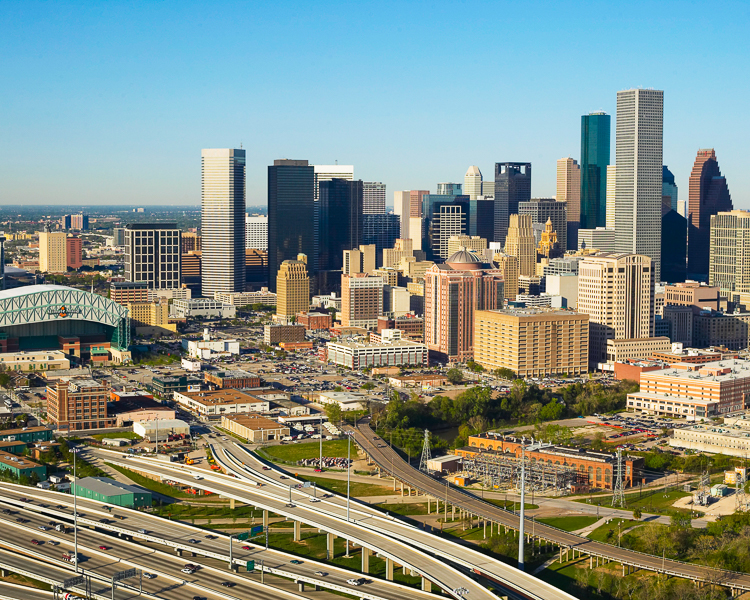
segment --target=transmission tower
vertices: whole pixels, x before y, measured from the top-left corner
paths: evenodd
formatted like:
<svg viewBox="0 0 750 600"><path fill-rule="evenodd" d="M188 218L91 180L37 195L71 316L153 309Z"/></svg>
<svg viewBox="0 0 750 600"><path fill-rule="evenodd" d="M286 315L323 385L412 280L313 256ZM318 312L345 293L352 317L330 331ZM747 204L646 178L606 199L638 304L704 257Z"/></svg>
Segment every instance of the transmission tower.
<svg viewBox="0 0 750 600"><path fill-rule="evenodd" d="M429 430L425 429L424 432L424 439L419 469L420 471L427 472L428 470L427 464L430 459L431 461L430 444L430 435Z"/></svg>
<svg viewBox="0 0 750 600"><path fill-rule="evenodd" d="M626 507L626 503L624 493L624 470L623 466L622 449L617 449L617 463L615 472L616 474L613 483L613 493L612 506L614 507L618 506L623 509Z"/></svg>

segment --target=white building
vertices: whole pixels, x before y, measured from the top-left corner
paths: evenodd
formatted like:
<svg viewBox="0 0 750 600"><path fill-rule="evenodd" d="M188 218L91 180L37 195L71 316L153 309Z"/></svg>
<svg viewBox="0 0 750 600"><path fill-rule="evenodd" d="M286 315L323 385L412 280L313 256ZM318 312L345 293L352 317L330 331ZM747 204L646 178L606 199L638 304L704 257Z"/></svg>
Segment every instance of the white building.
<svg viewBox="0 0 750 600"><path fill-rule="evenodd" d="M660 282L663 142L663 91L648 89L632 89L617 93L616 143L616 173L615 248L617 252L634 253L648 256L653 260L654 280Z"/></svg>
<svg viewBox="0 0 750 600"><path fill-rule="evenodd" d="M606 219L605 224L606 228L614 230L615 226L616 190L616 165L607 165L607 172L606 199Z"/></svg>
<svg viewBox="0 0 750 600"><path fill-rule="evenodd" d="M597 249L603 252L615 252L615 233L614 229L598 227L594 229L578 229L578 249L584 248L591 249Z"/></svg>
<svg viewBox="0 0 750 600"><path fill-rule="evenodd" d="M182 347L187 350L190 357L201 360L206 360L223 356L236 355L240 355L240 344L238 340L232 339L226 339L210 340L207 335L204 340L192 340L182 339Z"/></svg>
<svg viewBox="0 0 750 600"><path fill-rule="evenodd" d="M363 182L363 214L385 214L386 185L381 182Z"/></svg>
<svg viewBox="0 0 750 600"><path fill-rule="evenodd" d="M467 171L464 178L464 184L463 193L470 196L470 200L475 200L482 195L482 175L480 169L476 166L470 166Z"/></svg>
<svg viewBox="0 0 750 600"><path fill-rule="evenodd" d="M258 292L241 292L231 293L215 292L214 299L218 302L226 305L245 306L256 304L260 304L276 306L277 302L277 294L269 291L267 287L262 287Z"/></svg>
<svg viewBox="0 0 750 600"><path fill-rule="evenodd" d="M695 424L675 430L673 436L669 441L669 445L676 448L693 449L700 452L717 453L744 458L750 454L750 432L745 428L735 424L729 425L718 425L712 424Z"/></svg>
<svg viewBox="0 0 750 600"><path fill-rule="evenodd" d="M428 364L428 350L425 344L398 339L391 342L385 342L374 344L354 341L334 342L327 343L327 358L330 362L356 370L365 367L396 366L406 366L410 365L421 366ZM384 334L386 330L380 333Z"/></svg>
<svg viewBox="0 0 750 600"><path fill-rule="evenodd" d="M367 398L365 394L346 392L321 392L319 395L319 403L324 405L329 404L336 404L340 406L343 411L363 410L367 405Z"/></svg>
<svg viewBox="0 0 750 600"><path fill-rule="evenodd" d="M191 289L184 287L180 288L164 289L148 289L148 302L154 302L162 300L184 299L188 299L192 298L192 293Z"/></svg>
<svg viewBox="0 0 750 600"><path fill-rule="evenodd" d="M186 358L181 358L181 367L185 370L189 372L200 372L202 367L202 363L198 360L193 360Z"/></svg>
<svg viewBox="0 0 750 600"><path fill-rule="evenodd" d="M231 388L227 388L211 391L189 392L174 392L174 399L189 410L203 417L214 417L227 414L256 413L262 413L270 411L270 402L266 399L257 397L239 390Z"/></svg>
<svg viewBox="0 0 750 600"><path fill-rule="evenodd" d="M246 153L244 149L202 149L202 210L201 223L202 245L202 293L209 298L216 292L231 292L244 291L245 283L245 221L246 210L245 169Z"/></svg>
<svg viewBox="0 0 750 600"><path fill-rule="evenodd" d="M168 436L172 434L190 434L190 425L184 421L175 419L162 419L160 420L154 420L137 422L133 423L133 431L142 437L147 438L151 441L162 441L166 442Z"/></svg>
<svg viewBox="0 0 750 600"><path fill-rule="evenodd" d="M394 214L398 215L400 220L400 237L403 239L410 239L410 221L411 199L411 192L407 190L408 191L394 191Z"/></svg>
<svg viewBox="0 0 750 600"><path fill-rule="evenodd" d="M569 272L553 275L545 275L546 292L551 295L560 296L564 299L564 307L576 310L578 298L578 274Z"/></svg>
<svg viewBox="0 0 750 600"><path fill-rule="evenodd" d="M353 165L314 165L314 201L319 201L319 183L322 181L329 181L335 178L350 181L354 180Z"/></svg>
<svg viewBox="0 0 750 600"><path fill-rule="evenodd" d="M209 298L197 298L195 299L178 299L174 300L171 306L171 316L175 318L195 318L197 317L226 319L236 317L236 306L228 304L223 304Z"/></svg>
<svg viewBox="0 0 750 600"><path fill-rule="evenodd" d="M268 250L268 215L246 215L245 220L246 227L245 244L245 248L249 249Z"/></svg>

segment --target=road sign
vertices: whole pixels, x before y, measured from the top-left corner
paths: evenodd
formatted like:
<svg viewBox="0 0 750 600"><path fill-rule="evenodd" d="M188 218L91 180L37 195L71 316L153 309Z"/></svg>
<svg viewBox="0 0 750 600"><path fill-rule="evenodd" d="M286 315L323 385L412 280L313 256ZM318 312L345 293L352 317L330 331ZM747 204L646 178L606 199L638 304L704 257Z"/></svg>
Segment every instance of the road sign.
<svg viewBox="0 0 750 600"><path fill-rule="evenodd" d="M77 576L64 580L62 584L62 588L70 588L84 583L86 579L82 576Z"/></svg>
<svg viewBox="0 0 750 600"><path fill-rule="evenodd" d="M235 536L237 540L243 541L248 539L250 535L248 532L242 532L244 533L240 533Z"/></svg>
<svg viewBox="0 0 750 600"><path fill-rule="evenodd" d="M306 480L303 484L303 488L308 488L312 486L311 482L307 481Z"/></svg>
<svg viewBox="0 0 750 600"><path fill-rule="evenodd" d="M263 525L259 525L251 528L250 533L250 537L254 537L263 533L264 528Z"/></svg>
<svg viewBox="0 0 750 600"><path fill-rule="evenodd" d="M255 566L255 560L250 560L248 561L247 562L247 571L250 572L254 570Z"/></svg>
<svg viewBox="0 0 750 600"><path fill-rule="evenodd" d="M112 577L112 581L119 581L131 578L136 577L138 573L137 569L133 568L124 571L116 572Z"/></svg>

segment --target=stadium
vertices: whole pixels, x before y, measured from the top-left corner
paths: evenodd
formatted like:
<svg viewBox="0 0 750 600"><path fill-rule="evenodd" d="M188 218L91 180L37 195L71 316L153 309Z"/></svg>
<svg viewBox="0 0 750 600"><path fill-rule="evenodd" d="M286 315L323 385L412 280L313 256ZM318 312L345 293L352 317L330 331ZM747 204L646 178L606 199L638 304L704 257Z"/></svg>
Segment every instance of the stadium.
<svg viewBox="0 0 750 600"><path fill-rule="evenodd" d="M69 287L53 285L32 285L8 290L0 291L0 353L39 350L62 350L74 363L128 362L130 357L128 350L130 342L130 322L128 308L100 295Z"/></svg>

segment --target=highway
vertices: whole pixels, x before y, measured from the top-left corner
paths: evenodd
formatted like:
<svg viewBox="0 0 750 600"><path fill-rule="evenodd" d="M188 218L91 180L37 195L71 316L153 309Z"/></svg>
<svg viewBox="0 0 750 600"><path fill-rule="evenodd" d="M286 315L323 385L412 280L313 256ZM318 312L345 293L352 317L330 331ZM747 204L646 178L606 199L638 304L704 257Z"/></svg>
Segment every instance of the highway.
<svg viewBox="0 0 750 600"><path fill-rule="evenodd" d="M132 510L117 507L113 513L126 519L114 519L101 502L78 498L79 526L79 548L85 538L98 553L98 545L107 545L106 554L121 560L126 560L147 571L155 564L170 568L167 572L181 579L187 576L179 572L186 562L205 566L207 557L220 560L220 565L228 564L228 536L219 532L209 534L217 539L208 539L206 530ZM299 565L289 563L295 556L271 549L267 550L250 542L239 542L235 540L233 550L234 564L244 565L247 560L255 560L257 569L262 559L264 568L276 574L299 581L317 582L322 586L367 598L395 600L427 600L431 594L396 583L376 579L364 586L352 586L345 581L353 577L353 572L329 564L306 559ZM42 532L37 529L39 525L47 525L51 516L59 522L72 523L72 499L69 495L0 483L0 505L22 511L24 515L8 515L0 514L0 519L9 519L14 527L25 526L14 521L21 516L31 519L29 539L45 540L49 535L72 543L72 534L59 534L53 531ZM267 597L269 592L280 586L289 591L297 587L280 578L265 577L266 588L260 588L259 575L233 574L223 567L216 577L204 578L209 571L199 571L200 577L195 580L210 588L222 590L221 583L228 580L237 584L231 591L243 590L243 597L257 597L257 591L244 591L244 587L251 585L260 589L261 597ZM172 548L199 555L185 559L111 536L124 532L130 537L155 543L167 544ZM93 526L103 532L94 534L87 527ZM140 529L145 529L149 535L139 534ZM251 550L242 550L240 546L250 546ZM189 543L190 539L198 540L197 544ZM302 596L310 595L304 592L295 592ZM112 522L100 523L101 518ZM316 572L326 573L322 578ZM23 503L22 498L33 501Z"/></svg>
<svg viewBox="0 0 750 600"><path fill-rule="evenodd" d="M750 590L750 574L732 572L663 558L634 551L595 541L536 522L525 519L525 531L527 535L533 532L536 537L550 541L564 549L634 567L698 581L714 583L742 590ZM369 426L369 420L361 420L356 429L346 426L347 431L356 432L354 439L383 472L393 475L396 479L424 494L443 500L447 497L449 504L482 518L517 530L519 526L519 516L486 502L467 492L453 487L446 488L446 484L410 466L391 448L382 442Z"/></svg>

